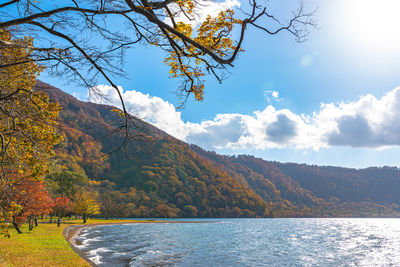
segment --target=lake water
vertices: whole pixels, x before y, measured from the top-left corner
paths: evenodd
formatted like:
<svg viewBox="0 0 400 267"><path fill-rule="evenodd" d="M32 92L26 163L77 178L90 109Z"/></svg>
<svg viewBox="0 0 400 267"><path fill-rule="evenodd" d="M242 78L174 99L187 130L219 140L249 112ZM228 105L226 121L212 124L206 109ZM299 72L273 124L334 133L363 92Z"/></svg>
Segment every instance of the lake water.
<svg viewBox="0 0 400 267"><path fill-rule="evenodd" d="M400 266L400 219L317 219L216 219L217 223L200 223L134 224L99 226L82 230L81 235L77 239L83 243L79 247L97 266Z"/></svg>

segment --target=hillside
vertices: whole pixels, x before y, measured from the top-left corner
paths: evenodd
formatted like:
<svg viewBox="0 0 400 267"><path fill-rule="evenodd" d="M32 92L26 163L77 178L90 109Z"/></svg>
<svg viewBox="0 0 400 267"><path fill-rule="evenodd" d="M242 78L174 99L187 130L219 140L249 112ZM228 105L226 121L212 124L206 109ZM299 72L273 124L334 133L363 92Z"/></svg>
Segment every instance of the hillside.
<svg viewBox="0 0 400 267"><path fill-rule="evenodd" d="M112 200L114 217L139 217L263 217L326 216L399 216L400 196L396 193L400 188L400 171L396 168L371 168L362 170L270 162L250 156L223 156L180 141L151 125L138 119L134 120L140 131L138 137L122 149L114 151L123 141L124 136L120 133L109 134L118 127L118 117L111 106L82 102L56 88L39 81L36 88L46 91L52 100L59 102L63 108L59 121L59 131L64 137L64 142L58 146L56 164L73 171L83 173L101 182L97 189L100 193L100 201Z"/></svg>
<svg viewBox="0 0 400 267"><path fill-rule="evenodd" d="M47 92L53 101L59 102L63 109L60 114L59 129L64 138L64 143L57 148L57 158L59 163L74 171L85 172L88 176L104 182L98 190L102 193L112 191L117 192L115 203L124 203L126 207L121 207L124 216L133 217L172 217L181 216L190 217L194 216L209 217L256 217L268 216L268 205L259 196L219 169L192 151L188 145L168 135L147 123L139 120L135 122L141 131L140 136L125 147L108 155L107 153L119 147L123 140L122 132L105 137L113 130L118 119L118 115L112 112L113 107L82 102L56 88L44 83L38 82L37 87Z"/></svg>
<svg viewBox="0 0 400 267"><path fill-rule="evenodd" d="M290 205L292 214L296 216L307 214L309 216L347 217L382 216L398 216L400 200L397 193L400 188L400 169L392 167L357 169L289 163L272 162L246 155L232 156L224 156L211 152L206 151L192 144L191 148L204 157L212 160L221 168L225 170L231 170L231 174L248 173L239 178L245 180L251 189L267 200L265 196L270 196L271 188L275 189L275 200L281 201L288 200L294 207ZM261 185L267 183L269 187ZM277 213L282 213L278 208Z"/></svg>

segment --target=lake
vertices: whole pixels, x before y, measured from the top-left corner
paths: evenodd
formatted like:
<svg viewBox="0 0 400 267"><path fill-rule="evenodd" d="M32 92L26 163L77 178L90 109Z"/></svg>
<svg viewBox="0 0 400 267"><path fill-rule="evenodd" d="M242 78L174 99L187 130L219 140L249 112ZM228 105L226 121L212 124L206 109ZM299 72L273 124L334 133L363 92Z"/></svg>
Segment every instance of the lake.
<svg viewBox="0 0 400 267"><path fill-rule="evenodd" d="M191 219L191 221L216 221L201 223L153 223L98 226L82 230L81 235L76 239L83 243L79 247L97 266L382 266L395 265L400 266L400 219L342 219L320 218L280 218L278 219Z"/></svg>

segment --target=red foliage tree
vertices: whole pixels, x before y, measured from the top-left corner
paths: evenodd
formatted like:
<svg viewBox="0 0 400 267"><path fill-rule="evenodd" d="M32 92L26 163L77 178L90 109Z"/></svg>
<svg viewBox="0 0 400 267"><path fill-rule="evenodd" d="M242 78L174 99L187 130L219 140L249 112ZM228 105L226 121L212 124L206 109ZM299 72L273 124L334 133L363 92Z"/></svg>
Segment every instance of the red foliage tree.
<svg viewBox="0 0 400 267"><path fill-rule="evenodd" d="M61 218L65 216L70 212L72 211L72 207L71 202L68 197L56 197L54 200L54 201L53 211L56 213L58 217L57 224L58 228L60 226Z"/></svg>
<svg viewBox="0 0 400 267"><path fill-rule="evenodd" d="M12 217L13 219L12 223L16 229L19 233L21 232L19 228L22 223L28 220L30 231L33 226L33 220L37 224L36 220L37 216L42 216L50 214L54 205L53 200L48 192L45 187L46 187L43 181L36 179L32 177L27 177L23 179L15 182L15 189L12 202L18 207Z"/></svg>

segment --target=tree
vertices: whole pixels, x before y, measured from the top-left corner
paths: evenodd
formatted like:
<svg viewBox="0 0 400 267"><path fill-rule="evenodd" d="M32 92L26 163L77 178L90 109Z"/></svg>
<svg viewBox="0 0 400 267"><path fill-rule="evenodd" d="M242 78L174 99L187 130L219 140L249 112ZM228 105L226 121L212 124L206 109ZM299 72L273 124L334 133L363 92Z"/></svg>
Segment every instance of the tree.
<svg viewBox="0 0 400 267"><path fill-rule="evenodd" d="M30 49L32 56L28 61L48 66L51 73L62 75L63 79L70 78L74 80L80 79L87 87L92 88L100 77L110 83L120 97L122 109L121 114L125 120L119 129L124 129L129 137L128 129L133 122L125 107L121 92L113 80L112 75L124 75L122 67L126 49L139 45L149 45L157 47L166 52L164 63L170 67L170 76L182 80L178 91L184 105L188 95L193 95L196 100L201 101L204 97L204 85L203 76L211 75L221 82L227 69L232 66L242 49L243 41L248 28L254 28L265 34L274 35L284 31L289 32L300 42L306 39L310 26L314 26L313 18L314 12L305 12L302 2L292 13L292 17L284 23L280 21L270 13L267 4L258 0L250 0L247 6L235 13L233 9L222 10L216 17L201 18L204 7L212 1L204 0L158 0L154 1L142 0L135 1L131 0L98 1L86 0L52 1L10 0L0 5L0 29L11 29L15 36L35 36L37 43L33 44L22 44L9 40L1 40L0 45L5 47ZM27 59L17 59L11 62L1 62L0 69L26 63Z"/></svg>
<svg viewBox="0 0 400 267"><path fill-rule="evenodd" d="M89 192L81 190L75 194L73 204L73 211L77 214L81 215L83 220L83 223L87 223L86 222L89 216L94 215L100 214L100 207L96 200L97 196L97 192Z"/></svg>
<svg viewBox="0 0 400 267"><path fill-rule="evenodd" d="M107 191L100 194L101 210L106 219L113 217L117 219L123 216L127 201L123 193L122 193L118 191Z"/></svg>
<svg viewBox="0 0 400 267"><path fill-rule="evenodd" d="M184 205L185 216L190 217L196 217L198 213L198 209L195 206L191 205L186 205L185 207Z"/></svg>
<svg viewBox="0 0 400 267"><path fill-rule="evenodd" d="M170 218L177 217L177 214L179 210L175 207L172 207L166 204L162 203L159 203L155 209L155 213L157 217L161 217Z"/></svg>
<svg viewBox="0 0 400 267"><path fill-rule="evenodd" d="M57 197L54 199L54 203L53 210L56 214L58 216L57 225L59 228L60 226L61 218L65 216L72 211L71 202L69 198L67 197Z"/></svg>
<svg viewBox="0 0 400 267"><path fill-rule="evenodd" d="M48 175L47 179L52 188L53 193L68 197L72 201L74 197L79 188L80 188L84 185L88 184L88 178L84 175L79 173L68 171L63 171L54 173Z"/></svg>
<svg viewBox="0 0 400 267"><path fill-rule="evenodd" d="M111 192L106 192L102 194L101 195L101 210L103 215L106 219L110 219L112 217L113 209L113 208L115 204L114 200L113 200Z"/></svg>
<svg viewBox="0 0 400 267"><path fill-rule="evenodd" d="M11 205L7 210L13 210L12 217L12 223L19 234L22 231L19 228L22 223L28 220L29 226L29 230L32 230L33 226L33 222L36 218L36 216L42 216L50 214L53 210L52 211L53 204L53 200L46 189L43 181L37 180L32 177L25 177L24 179L20 179L12 184L15 188L15 191L13 195L13 199L10 199Z"/></svg>
<svg viewBox="0 0 400 267"><path fill-rule="evenodd" d="M29 47L33 44L33 38L27 37L18 39L12 38L10 32L0 28L0 42L12 43L14 46L0 46L0 64L8 66L0 68L0 196L0 211L5 221L9 222L16 212L20 210L13 201L21 196L18 187L25 186L23 181L27 181L28 185L36 181L40 184L40 178L48 172L48 160L54 155L53 146L60 142L61 138L56 132L56 121L60 108L57 104L50 103L48 97L45 93L33 90L37 75L44 69L31 60L32 51ZM21 64L14 64L17 60Z"/></svg>

